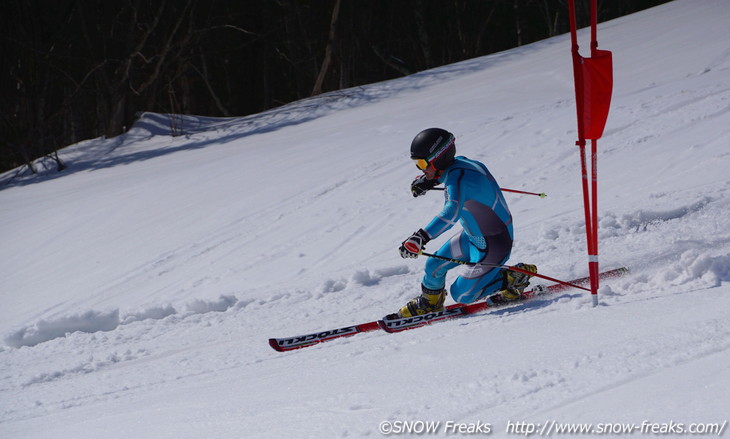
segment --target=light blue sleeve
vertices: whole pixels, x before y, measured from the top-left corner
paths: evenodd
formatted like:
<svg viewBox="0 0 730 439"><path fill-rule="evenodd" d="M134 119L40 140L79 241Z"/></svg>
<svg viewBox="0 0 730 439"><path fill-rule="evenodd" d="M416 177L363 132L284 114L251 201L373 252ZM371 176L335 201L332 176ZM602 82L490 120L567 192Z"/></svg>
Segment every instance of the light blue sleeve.
<svg viewBox="0 0 730 439"><path fill-rule="evenodd" d="M464 176L464 171L460 169L455 172L450 172L446 177L445 182L445 203L441 212L436 216L432 220L424 229L429 235L433 239L441 235L455 225L460 219L464 203L464 199L460 185L461 181Z"/></svg>

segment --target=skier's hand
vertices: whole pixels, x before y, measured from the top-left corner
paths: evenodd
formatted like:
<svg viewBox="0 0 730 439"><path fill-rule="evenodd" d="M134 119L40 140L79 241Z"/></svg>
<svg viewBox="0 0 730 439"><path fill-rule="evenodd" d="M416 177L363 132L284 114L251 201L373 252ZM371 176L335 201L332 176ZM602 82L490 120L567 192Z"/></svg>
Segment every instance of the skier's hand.
<svg viewBox="0 0 730 439"><path fill-rule="evenodd" d="M434 188L438 183L438 179L428 180L425 175L421 175L416 177L411 184L411 191L414 197L417 197L423 195L428 191Z"/></svg>
<svg viewBox="0 0 730 439"><path fill-rule="evenodd" d="M419 230L406 239L399 248L399 251L402 258L417 258L425 247L425 245L430 239L428 233L422 229Z"/></svg>

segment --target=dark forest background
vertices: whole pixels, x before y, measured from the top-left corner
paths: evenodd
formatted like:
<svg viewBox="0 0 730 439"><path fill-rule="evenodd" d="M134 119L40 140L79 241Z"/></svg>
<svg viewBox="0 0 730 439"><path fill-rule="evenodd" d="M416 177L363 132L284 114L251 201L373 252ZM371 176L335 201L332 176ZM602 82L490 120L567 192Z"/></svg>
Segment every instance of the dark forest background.
<svg viewBox="0 0 730 439"><path fill-rule="evenodd" d="M0 172L25 164L33 172L32 160L44 156L54 158L59 169L64 169L56 149L88 138L117 136L133 123L136 114L143 111L214 116L240 116L258 112L319 93L376 82L507 49L568 32L566 0L5 0L0 3L0 75ZM667 2L663 0L598 0L598 19L603 21ZM588 24L588 0L576 0L580 27Z"/></svg>

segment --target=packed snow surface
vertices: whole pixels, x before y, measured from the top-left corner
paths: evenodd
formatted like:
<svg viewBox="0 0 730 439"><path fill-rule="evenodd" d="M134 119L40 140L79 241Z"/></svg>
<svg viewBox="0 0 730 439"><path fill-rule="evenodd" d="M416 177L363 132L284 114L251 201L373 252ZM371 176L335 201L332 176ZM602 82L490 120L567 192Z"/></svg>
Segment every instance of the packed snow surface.
<svg viewBox="0 0 730 439"><path fill-rule="evenodd" d="M511 261L535 263L545 275L569 280L588 274L569 38L564 35L524 47L372 85L330 93L248 117L216 119L146 114L122 137L83 141L60 152L69 169L32 176L5 173L0 193L0 438L376 438L389 431L407 437L431 422L434 437L485 435L500 437L553 432L563 424L584 423L616 435L622 425L635 426L634 437L701 429L708 435L726 434L730 403L730 4L727 0L680 0L599 26L599 46L614 53L615 84L610 117L598 151L601 268L630 267L631 275L602 283L598 308L579 290L394 335L377 331L282 354L269 348L267 338L292 336L374 320L394 311L418 293L424 259L402 260L396 251L400 242L439 212L444 198L439 191L414 200L408 186L418 172L407 156L411 139L422 129L438 125L455 133L459 154L484 161L504 188L548 193L547 199L507 193L517 237ZM450 237L449 233L427 246L432 252ZM587 56L587 33L581 32L581 52ZM171 127L182 128L183 135L170 137Z"/></svg>

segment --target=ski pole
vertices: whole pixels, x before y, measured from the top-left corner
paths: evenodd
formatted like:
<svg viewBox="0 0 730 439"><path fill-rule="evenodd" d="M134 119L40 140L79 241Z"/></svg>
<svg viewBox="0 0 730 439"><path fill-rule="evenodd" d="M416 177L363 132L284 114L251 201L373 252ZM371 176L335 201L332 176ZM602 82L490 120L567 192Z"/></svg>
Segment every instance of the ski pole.
<svg viewBox="0 0 730 439"><path fill-rule="evenodd" d="M523 191L511 189L503 188L499 188L504 192L508 192L517 193L521 194L538 196L544 199L547 195L544 193L539 193ZM442 191L446 189L442 187L435 187L437 188L433 188L433 190L440 190Z"/></svg>
<svg viewBox="0 0 730 439"><path fill-rule="evenodd" d="M441 256L439 255L428 253L422 251L420 254L426 256L458 264L469 266L475 266L479 265L505 269L518 272L532 276L538 277L544 279L564 285L575 288L581 289L590 292L591 290L574 284L550 277L536 273L534 273L512 266L500 264L492 264L486 263L465 261Z"/></svg>

